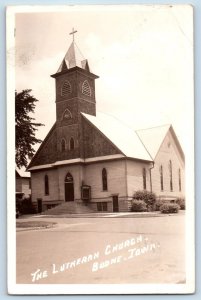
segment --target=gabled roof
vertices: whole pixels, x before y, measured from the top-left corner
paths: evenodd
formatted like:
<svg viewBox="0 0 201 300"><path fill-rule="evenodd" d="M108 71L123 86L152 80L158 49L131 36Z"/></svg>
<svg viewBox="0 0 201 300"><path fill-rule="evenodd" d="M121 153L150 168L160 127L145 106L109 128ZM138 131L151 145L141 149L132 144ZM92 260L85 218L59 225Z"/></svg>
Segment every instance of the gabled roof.
<svg viewBox="0 0 201 300"><path fill-rule="evenodd" d="M146 129L136 130L130 128L114 117L103 113L99 113L95 116L90 115L83 113L81 113L83 117L87 122L93 126L121 152L114 155L105 154L104 161L107 156L107 159L120 158L124 157L141 160L149 162L153 162L166 136L169 132L171 133L182 159L184 162L184 154L176 135L171 125L165 125ZM77 157L76 159L68 158L63 158L58 161L58 157L54 158L54 160L42 164L40 163L34 164L43 147L46 143L51 135L54 131L56 127L56 122L51 129L32 160L27 169L40 169L42 165L43 168L56 166L61 164L62 162L66 164L68 163L76 163L81 162L83 163L91 161L91 158L83 158ZM100 157L103 159L103 156ZM98 161L97 156L96 159Z"/></svg>
<svg viewBox="0 0 201 300"><path fill-rule="evenodd" d="M97 113L96 117L88 114L82 113L83 116L90 122L110 140L124 155L130 158L140 159L141 160L152 161L151 157L140 140L138 136L134 130L126 126L121 122L115 118L106 114L102 113Z"/></svg>
<svg viewBox="0 0 201 300"><path fill-rule="evenodd" d="M15 167L16 171L20 177L29 178L30 178L30 172L27 171L23 168L19 169L17 166Z"/></svg>
<svg viewBox="0 0 201 300"><path fill-rule="evenodd" d="M86 60L77 46L75 42L72 42L58 70L57 69L57 73L59 73L65 70L70 69L76 67L76 66L88 71L90 71L89 68L88 61Z"/></svg>
<svg viewBox="0 0 201 300"><path fill-rule="evenodd" d="M40 153L42 149L45 145L51 135L54 131L56 127L56 121L53 126L52 126L50 130L43 141L40 145L38 149L32 158L28 166L27 165L27 170L31 169L30 168L34 163L37 158L37 157Z"/></svg>
<svg viewBox="0 0 201 300"><path fill-rule="evenodd" d="M145 146L147 150L151 156L153 160L154 160L164 139L167 133L171 126L169 123L168 125L164 125L150 128L138 130L136 130L136 132L142 142Z"/></svg>

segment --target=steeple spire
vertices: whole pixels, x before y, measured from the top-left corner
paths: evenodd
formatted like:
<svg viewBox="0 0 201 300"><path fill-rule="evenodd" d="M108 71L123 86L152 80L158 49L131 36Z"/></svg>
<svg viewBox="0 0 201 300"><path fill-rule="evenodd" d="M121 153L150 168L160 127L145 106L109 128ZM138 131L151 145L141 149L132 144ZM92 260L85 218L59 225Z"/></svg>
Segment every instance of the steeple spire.
<svg viewBox="0 0 201 300"><path fill-rule="evenodd" d="M77 32L78 31L73 28L72 27L72 31L68 34L73 36L73 40L67 52L62 61L62 62L57 71L57 73L59 73L75 67L78 67L90 72L90 71L87 59L86 60L77 46L74 40L74 36Z"/></svg>

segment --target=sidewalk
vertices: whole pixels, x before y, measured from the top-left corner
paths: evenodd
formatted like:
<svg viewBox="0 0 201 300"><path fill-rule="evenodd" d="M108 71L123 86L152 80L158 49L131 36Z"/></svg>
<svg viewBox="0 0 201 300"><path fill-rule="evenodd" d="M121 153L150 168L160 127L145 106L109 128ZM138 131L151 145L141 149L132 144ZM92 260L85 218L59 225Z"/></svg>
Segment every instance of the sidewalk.
<svg viewBox="0 0 201 300"><path fill-rule="evenodd" d="M81 214L72 214L52 215L35 215L31 217L38 218L138 218L157 217L163 217L172 215L172 216L180 214L181 213L175 214L163 214L160 212L156 211L154 212L130 212L106 213L93 213L89 214L85 213Z"/></svg>
<svg viewBox="0 0 201 300"><path fill-rule="evenodd" d="M61 226L63 228L64 225L62 220L61 221L57 220L54 221L57 222L53 225L51 225L44 227L40 226L40 221L41 223L44 221L48 222L48 219L62 219L65 220L70 219L68 220L77 219L84 219L84 218L88 219L93 218L93 219L98 218L96 219L103 218L122 218L126 219L127 218L131 218L135 219L138 218L140 219L145 218L166 217L170 216L175 217L180 216L185 214L185 211L181 210L180 209L179 213L173 214L163 214L158 211L156 212L130 212L108 213L104 213L98 212L100 213L86 214L74 214L52 215L27 215L21 216L19 220L18 218L16 221L22 223L26 223L26 219L29 222L37 222L38 220L38 226L33 226L29 227L29 226L22 228L16 227L16 231L18 232L22 231L43 230L57 228ZM68 225L72 223L71 222L70 220ZM75 225L74 223L71 224Z"/></svg>

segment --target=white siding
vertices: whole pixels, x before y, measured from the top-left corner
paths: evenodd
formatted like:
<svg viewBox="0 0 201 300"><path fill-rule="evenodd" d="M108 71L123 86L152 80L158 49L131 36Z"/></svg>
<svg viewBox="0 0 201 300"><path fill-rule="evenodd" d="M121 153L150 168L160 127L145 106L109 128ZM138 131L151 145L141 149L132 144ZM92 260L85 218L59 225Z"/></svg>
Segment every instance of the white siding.
<svg viewBox="0 0 201 300"><path fill-rule="evenodd" d="M91 186L92 198L95 199L99 198L100 199L96 201L100 201L101 197L103 199L109 197L111 198L112 193L113 194L118 194L119 197L125 197L126 195L126 188L125 165L125 161L120 160L118 161L113 161L101 162L88 165L86 165L84 170L85 178L85 184L87 184ZM102 170L104 167L107 171L108 189L107 191L103 191L102 184Z"/></svg>
<svg viewBox="0 0 201 300"><path fill-rule="evenodd" d="M152 182L153 190L158 196L165 197L183 197L185 192L184 171L184 163L181 158L180 154L176 146L173 138L170 132L169 132L164 140L156 157L155 162L154 168L152 171ZM170 191L170 180L169 163L170 159L172 163L172 175L173 187L173 191ZM163 183L164 189L165 190L161 191L160 176L160 168L161 164L163 167ZM179 168L181 171L181 193L179 190L179 177L178 172Z"/></svg>
<svg viewBox="0 0 201 300"><path fill-rule="evenodd" d="M150 176L149 169L152 165L153 164L137 161L127 160L127 176L128 192L128 196L131 197L132 197L135 191L139 190L143 190L143 168L147 169L146 170L146 190L150 191Z"/></svg>
<svg viewBox="0 0 201 300"><path fill-rule="evenodd" d="M59 192L57 169L52 169L54 170L47 169L49 170L45 170L34 172L31 173L31 177L32 197L32 201L35 202L37 201L37 198L40 198L44 200L45 201L55 200L59 200ZM48 176L49 184L49 195L45 195L45 189L44 178L46 174Z"/></svg>
<svg viewBox="0 0 201 300"><path fill-rule="evenodd" d="M112 195L118 194L120 210L125 210L127 206L123 204L128 200L131 199L135 191L139 190L143 190L143 168L146 168L146 190L151 191L150 176L150 169L154 165L150 162L137 161L126 159L128 160L122 160L99 162L93 163L86 165L78 165L60 166L56 169L50 169L43 171L32 172L31 176L32 188L32 200L36 202L37 198L41 198L45 201L64 201L65 197L65 177L68 172L73 176L74 182L74 194L75 200L81 200L81 187L82 183L91 186L91 192L92 202L108 201L112 204ZM155 160L154 167L151 171L152 185L152 190L158 197L183 197L185 188L184 177L184 163L172 137L171 132L169 132L160 148ZM107 171L108 190L103 192L102 181L102 171L104 167ZM44 180L44 175L48 175L49 181L49 195L45 195ZM173 191L170 191L170 182L169 161L172 160L172 169ZM160 166L163 165L163 182L164 190L161 192L160 175ZM181 171L181 191L179 191L179 168ZM111 212L112 208L110 203L109 209Z"/></svg>
<svg viewBox="0 0 201 300"><path fill-rule="evenodd" d="M31 190L29 186L29 184L30 178L24 178L20 179L22 180L22 191L24 194L26 198L28 196L31 195Z"/></svg>
<svg viewBox="0 0 201 300"><path fill-rule="evenodd" d="M81 188L83 177L83 171L82 169L83 167L79 165L71 165L67 166L62 166L58 168L59 184L59 200L65 200L65 178L68 172L72 175L74 183L74 196L75 200L80 200L81 198Z"/></svg>

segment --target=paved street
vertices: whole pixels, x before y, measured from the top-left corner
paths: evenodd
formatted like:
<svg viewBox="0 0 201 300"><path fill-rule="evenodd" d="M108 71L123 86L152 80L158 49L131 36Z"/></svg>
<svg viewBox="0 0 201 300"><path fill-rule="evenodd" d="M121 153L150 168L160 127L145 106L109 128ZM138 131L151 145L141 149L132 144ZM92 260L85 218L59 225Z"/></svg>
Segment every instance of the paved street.
<svg viewBox="0 0 201 300"><path fill-rule="evenodd" d="M63 218L33 217L18 220L21 222L31 220L45 221L58 223L54 228L44 229L21 230L17 232L17 283L89 283L183 283L185 279L184 225L185 217L182 211L179 215L150 217L132 217L129 215L116 218Z"/></svg>

